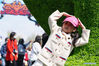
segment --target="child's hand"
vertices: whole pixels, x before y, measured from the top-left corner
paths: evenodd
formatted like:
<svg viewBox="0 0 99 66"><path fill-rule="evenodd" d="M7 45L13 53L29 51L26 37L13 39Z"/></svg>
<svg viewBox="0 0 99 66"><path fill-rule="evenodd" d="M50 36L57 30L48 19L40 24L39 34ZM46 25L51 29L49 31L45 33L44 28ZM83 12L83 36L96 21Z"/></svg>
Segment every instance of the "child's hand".
<svg viewBox="0 0 99 66"><path fill-rule="evenodd" d="M31 43L34 41L30 40L30 44Z"/></svg>
<svg viewBox="0 0 99 66"><path fill-rule="evenodd" d="M86 29L84 25L82 23L78 17L79 25L82 29Z"/></svg>
<svg viewBox="0 0 99 66"><path fill-rule="evenodd" d="M74 15L71 15L65 12L62 12L63 16L69 17Z"/></svg>

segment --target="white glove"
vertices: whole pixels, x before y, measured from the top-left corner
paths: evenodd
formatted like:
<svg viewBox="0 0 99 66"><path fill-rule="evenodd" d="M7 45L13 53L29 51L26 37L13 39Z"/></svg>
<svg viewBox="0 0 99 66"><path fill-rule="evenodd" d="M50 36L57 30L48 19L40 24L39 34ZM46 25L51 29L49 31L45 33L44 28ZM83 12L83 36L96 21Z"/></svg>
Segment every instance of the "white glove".
<svg viewBox="0 0 99 66"><path fill-rule="evenodd" d="M11 60L10 63L13 63Z"/></svg>
<svg viewBox="0 0 99 66"><path fill-rule="evenodd" d="M15 50L16 53L19 53L17 52L19 51Z"/></svg>
<svg viewBox="0 0 99 66"><path fill-rule="evenodd" d="M16 56L14 55L16 54L12 53L13 56Z"/></svg>

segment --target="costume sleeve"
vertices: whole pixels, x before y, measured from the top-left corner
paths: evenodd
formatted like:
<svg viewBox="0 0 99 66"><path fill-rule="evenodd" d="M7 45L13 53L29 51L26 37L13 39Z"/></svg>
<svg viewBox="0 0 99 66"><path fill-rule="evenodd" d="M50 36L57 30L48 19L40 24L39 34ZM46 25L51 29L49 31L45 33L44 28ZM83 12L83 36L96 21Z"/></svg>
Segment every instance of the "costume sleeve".
<svg viewBox="0 0 99 66"><path fill-rule="evenodd" d="M82 31L82 35L77 41L75 44L76 47L84 45L88 43L90 34L90 30L86 29L83 29Z"/></svg>
<svg viewBox="0 0 99 66"><path fill-rule="evenodd" d="M9 38L7 44L7 50L12 53L13 51L12 45L9 43L11 42Z"/></svg>
<svg viewBox="0 0 99 66"><path fill-rule="evenodd" d="M51 32L55 30L57 27L57 20L63 15L57 10L49 16L48 21L48 22Z"/></svg>
<svg viewBox="0 0 99 66"><path fill-rule="evenodd" d="M18 49L17 40L15 38L14 42L14 46L16 54L17 56L18 54Z"/></svg>
<svg viewBox="0 0 99 66"><path fill-rule="evenodd" d="M16 39L14 42L14 47L17 51L18 50L17 41Z"/></svg>

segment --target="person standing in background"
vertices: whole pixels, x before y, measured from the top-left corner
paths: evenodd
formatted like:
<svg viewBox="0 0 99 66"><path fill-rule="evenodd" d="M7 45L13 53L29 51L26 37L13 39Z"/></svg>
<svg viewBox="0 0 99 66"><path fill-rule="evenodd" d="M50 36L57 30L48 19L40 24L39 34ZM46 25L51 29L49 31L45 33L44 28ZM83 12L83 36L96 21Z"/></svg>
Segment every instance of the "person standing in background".
<svg viewBox="0 0 99 66"><path fill-rule="evenodd" d="M24 44L24 39L22 37L20 40L19 38L18 47L18 59L17 64L18 66L22 66L23 65L23 61L26 49L26 48L32 41L27 42L29 43Z"/></svg>
<svg viewBox="0 0 99 66"><path fill-rule="evenodd" d="M34 43L32 45L31 57L30 61L31 59L31 65L34 66L43 66L42 62L38 60L37 56L41 50L42 40L40 36L36 36Z"/></svg>
<svg viewBox="0 0 99 66"><path fill-rule="evenodd" d="M1 49L1 53L2 59L1 57L2 61L2 66L5 66L5 59L7 50L6 47L8 38L5 38L5 44L2 45Z"/></svg>
<svg viewBox="0 0 99 66"><path fill-rule="evenodd" d="M6 61L6 66L17 66L16 63L16 62L18 58L18 52L17 41L15 37L16 33L15 32L11 32L10 37L7 42L7 48Z"/></svg>
<svg viewBox="0 0 99 66"><path fill-rule="evenodd" d="M47 41L49 36L47 35L49 34L45 33L42 35L42 48L43 48Z"/></svg>

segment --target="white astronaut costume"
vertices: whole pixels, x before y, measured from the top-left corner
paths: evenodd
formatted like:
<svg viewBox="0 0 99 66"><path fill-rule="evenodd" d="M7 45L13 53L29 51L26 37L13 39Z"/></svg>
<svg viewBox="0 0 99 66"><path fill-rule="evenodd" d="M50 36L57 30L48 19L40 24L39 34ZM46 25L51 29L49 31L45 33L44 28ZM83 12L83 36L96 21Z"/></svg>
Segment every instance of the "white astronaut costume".
<svg viewBox="0 0 99 66"><path fill-rule="evenodd" d="M49 25L51 32L50 36L46 44L39 54L38 57L39 60L43 62L46 66L64 66L64 62L65 63L67 59L74 47L72 44L73 39L70 34L67 34L61 30L63 29L57 25L57 21L56 20L60 18L62 16L58 10L56 11L50 15L48 20L49 24ZM82 35L77 41L75 44L76 47L84 45L87 43L88 43L90 32L91 31L87 29L83 29L82 31ZM60 17L55 17L58 15L59 16L60 14Z"/></svg>

